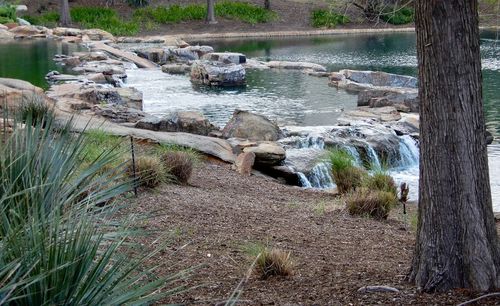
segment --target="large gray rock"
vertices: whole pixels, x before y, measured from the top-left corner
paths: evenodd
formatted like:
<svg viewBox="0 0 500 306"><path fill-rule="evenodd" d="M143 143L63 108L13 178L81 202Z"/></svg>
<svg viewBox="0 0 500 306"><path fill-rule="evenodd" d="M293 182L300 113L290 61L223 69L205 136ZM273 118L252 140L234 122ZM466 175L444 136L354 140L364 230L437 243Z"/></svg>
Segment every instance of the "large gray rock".
<svg viewBox="0 0 500 306"><path fill-rule="evenodd" d="M345 76L349 80L357 83L366 84L374 86L387 87L402 87L417 88L417 79L413 77L409 76L387 73L379 71L368 71L346 70L338 71Z"/></svg>
<svg viewBox="0 0 500 306"><path fill-rule="evenodd" d="M325 72L327 71L326 67L323 66L318 64L306 62L300 62L280 61L271 61L266 63L267 66L271 68L283 69L304 70L308 69L311 70L319 72Z"/></svg>
<svg viewBox="0 0 500 306"><path fill-rule="evenodd" d="M236 64L225 64L217 62L201 61L195 61L191 68L191 81L196 84L212 86L230 87L233 86L241 86L246 84L246 74L245 69L242 65Z"/></svg>
<svg viewBox="0 0 500 306"><path fill-rule="evenodd" d="M0 40L3 40L14 39L15 35L16 34L12 33L6 29L0 29Z"/></svg>
<svg viewBox="0 0 500 306"><path fill-rule="evenodd" d="M261 115L254 114L247 111L235 110L234 114L223 130L223 137L228 138L240 138L255 141L276 141L280 138L282 133L277 125L265 117Z"/></svg>
<svg viewBox="0 0 500 306"><path fill-rule="evenodd" d="M188 65L183 63L179 63L175 64L166 64L162 66L162 71L169 74L185 74L191 71L191 66Z"/></svg>
<svg viewBox="0 0 500 306"><path fill-rule="evenodd" d="M102 105L94 105L92 108L95 114L104 117L113 122L120 123L128 122L130 123L134 123L142 119L150 117L151 116L139 110L122 105L110 104L106 104Z"/></svg>
<svg viewBox="0 0 500 306"><path fill-rule="evenodd" d="M6 103L5 105L8 109L13 111L17 109L24 101L29 101L35 99L40 100L45 100L46 98L43 89L35 86L28 82L22 80L5 78L0 78L0 109L4 108L4 102Z"/></svg>
<svg viewBox="0 0 500 306"><path fill-rule="evenodd" d="M14 34L16 38L35 37L44 37L52 34L52 30L49 30L48 28L41 26L27 25L23 25L25 26L18 26L14 28L13 28L9 31Z"/></svg>
<svg viewBox="0 0 500 306"><path fill-rule="evenodd" d="M358 97L358 106L382 107L387 106L394 106L398 111L407 112L419 112L419 102L417 89L384 88L378 88L376 89L369 89L359 92Z"/></svg>
<svg viewBox="0 0 500 306"><path fill-rule="evenodd" d="M77 28L58 27L57 27L53 29L53 35L60 36L78 36L82 35L82 30Z"/></svg>
<svg viewBox="0 0 500 306"><path fill-rule="evenodd" d="M245 55L241 53L227 52L214 52L206 54L201 58L203 59L211 61L216 61L221 62L227 64L242 64L246 63L246 57Z"/></svg>
<svg viewBox="0 0 500 306"><path fill-rule="evenodd" d="M122 61L113 60L107 59L109 60L83 62L84 63L76 67L72 68L73 71L79 73L101 73L109 75L126 75L125 68Z"/></svg>
<svg viewBox="0 0 500 306"><path fill-rule="evenodd" d="M170 114L161 118L157 117L149 117L136 123L135 127L138 128L156 131L173 132L182 132L207 136L212 132L218 130L218 128L211 124L202 114L195 112L188 112L178 112Z"/></svg>
<svg viewBox="0 0 500 306"><path fill-rule="evenodd" d="M365 121L369 122L373 121L384 122L390 122L397 121L401 119L401 115L395 107L391 106L387 106L383 107L374 108L366 107L359 107L355 110L344 112L338 120L341 124L348 124L354 121Z"/></svg>
<svg viewBox="0 0 500 306"><path fill-rule="evenodd" d="M286 151L278 143L272 142L261 142L257 144L257 146L243 148L243 153L255 153L255 164L258 166L269 166L280 165L286 158Z"/></svg>

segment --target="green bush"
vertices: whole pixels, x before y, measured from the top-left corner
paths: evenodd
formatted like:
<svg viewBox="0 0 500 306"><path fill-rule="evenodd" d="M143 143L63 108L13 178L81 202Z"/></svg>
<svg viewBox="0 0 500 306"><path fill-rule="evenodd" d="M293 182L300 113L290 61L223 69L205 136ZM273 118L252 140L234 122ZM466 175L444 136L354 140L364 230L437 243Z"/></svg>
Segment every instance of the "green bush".
<svg viewBox="0 0 500 306"><path fill-rule="evenodd" d="M403 7L405 8L394 8L387 10L381 15L381 19L389 23L394 25L398 25L412 23L414 20L414 10L411 8Z"/></svg>
<svg viewBox="0 0 500 306"><path fill-rule="evenodd" d="M109 8L97 7L75 7L71 9L71 16L73 21L79 23L86 28L96 28L104 30L114 35L134 35L138 33L139 29L139 24L135 21L126 22L120 18L115 10Z"/></svg>
<svg viewBox="0 0 500 306"><path fill-rule="evenodd" d="M276 14L259 6L244 2L239 2L223 1L215 4L215 12L217 16L229 18L243 21L251 24L264 23L271 21L276 17Z"/></svg>
<svg viewBox="0 0 500 306"><path fill-rule="evenodd" d="M151 7L139 9L134 12L134 16L137 20L142 21L153 20L159 24L178 23L183 21L198 20L203 20L206 18L207 10L205 5L195 4L183 6L178 5ZM252 4L241 2L236 2L225 1L215 4L215 12L217 16L239 20L253 24L267 22L275 18L276 14L260 7Z"/></svg>
<svg viewBox="0 0 500 306"><path fill-rule="evenodd" d="M52 11L50 12L46 12L38 16L26 15L23 18L29 22L34 25L51 26L56 26L60 19L60 16L58 12Z"/></svg>
<svg viewBox="0 0 500 306"><path fill-rule="evenodd" d="M0 6L0 23L9 23L16 22L17 17L16 16L16 9L14 6L8 5L4 5L6 6Z"/></svg>
<svg viewBox="0 0 500 306"><path fill-rule="evenodd" d="M201 5L194 4L192 5L183 6L177 5L172 5L168 7L161 6L153 8L151 7L146 8L138 9L134 12L134 17L138 20L142 21L153 20L158 23L162 24L173 23L178 23L183 21L198 20L204 20L206 15L206 8Z"/></svg>
<svg viewBox="0 0 500 306"><path fill-rule="evenodd" d="M341 25L345 24L349 22L349 18L348 17L329 10L323 9L317 9L312 12L311 17L311 22L313 27L320 27L333 28L337 26L337 25Z"/></svg>
<svg viewBox="0 0 500 306"><path fill-rule="evenodd" d="M117 157L116 152L108 150L82 171L83 162L80 157L85 143L85 134L72 135L70 125L55 130L51 118L47 118L45 128L41 124L15 129L13 133L6 136L6 141L0 148L0 240L0 303L8 305L112 305L149 304L176 290L171 284L184 274L163 277L154 277L157 267L148 268L145 263L150 262L160 249L148 253L134 245L132 237L140 233L132 226L137 217L120 214L121 218L116 218L119 206L114 202L100 209L94 204L105 202L130 190L130 184L120 180L112 173L102 174L103 167ZM164 295L159 292L166 287Z"/></svg>
<svg viewBox="0 0 500 306"><path fill-rule="evenodd" d="M332 167L332 174L339 193L343 194L355 189L361 186L364 179L367 175L367 172L363 169L359 168L354 165L354 161L352 156L347 152L343 150L338 149L330 152L329 156Z"/></svg>
<svg viewBox="0 0 500 306"><path fill-rule="evenodd" d="M390 175L383 171L376 171L374 174L366 176L362 182L362 186L367 188L371 190L376 190L388 192L397 197L397 188L396 184L394 180Z"/></svg>
<svg viewBox="0 0 500 306"><path fill-rule="evenodd" d="M352 215L368 216L377 219L385 219L389 216L390 211L397 203L397 197L393 193L379 190L371 190L365 187L361 187L350 193L346 198L347 211Z"/></svg>

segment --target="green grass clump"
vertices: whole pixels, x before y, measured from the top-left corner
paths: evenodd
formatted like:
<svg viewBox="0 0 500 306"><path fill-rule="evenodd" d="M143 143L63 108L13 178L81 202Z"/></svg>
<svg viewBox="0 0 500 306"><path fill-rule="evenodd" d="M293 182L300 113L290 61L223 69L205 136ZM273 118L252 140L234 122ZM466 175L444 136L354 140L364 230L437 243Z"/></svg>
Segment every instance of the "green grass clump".
<svg viewBox="0 0 500 306"><path fill-rule="evenodd" d="M34 95L31 97L23 100L18 111L18 115L19 114L23 123L34 125L40 124L44 125L43 121L53 117L53 113L49 106L41 96Z"/></svg>
<svg viewBox="0 0 500 306"><path fill-rule="evenodd" d="M206 15L206 9L203 5L193 4L185 6L176 5L172 5L168 7L161 6L155 7L150 7L139 9L135 11L133 16L138 20L143 21L152 20L160 24L177 23L184 21L197 20L204 20Z"/></svg>
<svg viewBox="0 0 500 306"><path fill-rule="evenodd" d="M363 169L355 166L353 158L349 153L341 149L337 149L330 152L329 156L332 167L332 174L339 193L343 194L355 189L361 186L364 178L367 176L367 172Z"/></svg>
<svg viewBox="0 0 500 306"><path fill-rule="evenodd" d="M60 19L60 17L59 13L54 11L49 11L51 12L46 12L38 16L28 15L23 16L24 19L34 25L37 25L54 27L56 26Z"/></svg>
<svg viewBox="0 0 500 306"><path fill-rule="evenodd" d="M152 20L160 24L178 23L186 21L197 20L203 20L206 18L207 10L206 5L194 4L182 6L180 5L172 5L167 7L163 6L142 8L135 11L134 14L134 18L142 22ZM243 2L237 2L223 1L215 4L215 10L216 16L221 17L239 20L252 24L269 22L277 16L274 12L266 10L258 6Z"/></svg>
<svg viewBox="0 0 500 306"><path fill-rule="evenodd" d="M188 184L193 172L194 164L192 157L188 153L179 151L173 151L169 152L162 153L161 157L162 163L166 171L171 175L172 175L176 182L183 184Z"/></svg>
<svg viewBox="0 0 500 306"><path fill-rule="evenodd" d="M215 12L217 16L243 21L251 24L264 23L271 21L276 18L276 14L259 6L254 5L249 3L243 2L222 1L215 4Z"/></svg>
<svg viewBox="0 0 500 306"><path fill-rule="evenodd" d="M348 17L329 10L323 9L316 9L311 14L311 22L313 27L320 27L333 28L337 26L337 25L341 25L345 24L349 22L349 18Z"/></svg>
<svg viewBox="0 0 500 306"><path fill-rule="evenodd" d="M394 180L390 175L383 171L377 171L371 175L366 176L362 182L362 186L367 188L371 190L376 190L388 192L397 197L397 188L396 184Z"/></svg>
<svg viewBox="0 0 500 306"><path fill-rule="evenodd" d="M86 28L96 28L104 30L114 35L136 35L141 27L137 21L131 21L127 22L120 18L115 10L109 8L99 7L75 7L71 9L71 16L73 21L79 23Z"/></svg>
<svg viewBox="0 0 500 306"><path fill-rule="evenodd" d="M27 125L21 128L14 123L14 132L5 136L5 141L0 148L0 237L0 304L11 305L148 305L179 290L172 284L187 273L161 277L157 276L157 266L149 267L146 263L151 261L164 247L150 249L134 243L135 237L141 233L134 226L137 216L127 214L116 217L119 209L118 202L112 202L100 209L96 203L106 203L110 199L117 199L131 188L130 184L121 180L111 172L103 173L104 167L118 157L114 150L104 152L99 158L84 167L83 155L87 134L74 135L70 124L56 129L50 116L44 120L45 124Z"/></svg>
<svg viewBox="0 0 500 306"><path fill-rule="evenodd" d="M17 17L16 16L16 10L15 6L9 5L3 5L5 6L0 6L0 24L7 23L11 23L16 22Z"/></svg>
<svg viewBox="0 0 500 306"><path fill-rule="evenodd" d="M109 151L119 152L119 158L114 159L110 165L107 166L112 167L117 166L125 160L124 156L127 151L128 153L128 148L126 143L122 137L116 136L111 135L102 130L98 129L93 129L85 131L85 144L81 151L81 159L86 163L91 163L100 158L100 156L104 154Z"/></svg>
<svg viewBox="0 0 500 306"><path fill-rule="evenodd" d="M243 251L252 258L255 258L255 262L253 268L254 273L260 276L261 279L266 279L272 276L288 276L293 275L294 265L292 260L291 253L277 248L267 246L260 243L251 243L243 246Z"/></svg>
<svg viewBox="0 0 500 306"><path fill-rule="evenodd" d="M167 179L166 173L161 160L156 156L141 156L135 159L135 176L137 180L137 184L149 188L155 188ZM132 179L134 176L134 169L132 163L129 163L127 169L127 173Z"/></svg>
<svg viewBox="0 0 500 306"><path fill-rule="evenodd" d="M414 10L411 8L406 7L402 8L394 8L387 10L381 15L381 19L389 23L394 25L398 25L412 23L414 20Z"/></svg>
<svg viewBox="0 0 500 306"><path fill-rule="evenodd" d="M368 216L379 220L387 218L392 208L395 207L398 202L397 197L393 193L379 190L371 190L365 187L360 187L346 196L346 203L348 211L351 215Z"/></svg>

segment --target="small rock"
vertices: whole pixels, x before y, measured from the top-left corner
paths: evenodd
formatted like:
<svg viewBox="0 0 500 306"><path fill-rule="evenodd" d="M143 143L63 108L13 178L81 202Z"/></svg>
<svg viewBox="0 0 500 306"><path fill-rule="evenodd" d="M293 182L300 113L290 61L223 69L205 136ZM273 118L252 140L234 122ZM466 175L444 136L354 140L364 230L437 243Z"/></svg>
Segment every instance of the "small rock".
<svg viewBox="0 0 500 306"><path fill-rule="evenodd" d="M227 52L212 52L214 53L209 53L202 56L202 59L221 62L227 64L242 64L246 63L246 57L245 55L241 53Z"/></svg>
<svg viewBox="0 0 500 306"><path fill-rule="evenodd" d="M269 166L278 165L286 159L286 153L284 149L278 144L274 142L261 142L255 147L248 147L243 149L243 153L248 153L253 152L255 155L255 164L262 166Z"/></svg>
<svg viewBox="0 0 500 306"><path fill-rule="evenodd" d="M385 286L366 286L358 289L358 292L362 293L366 293L385 292L389 292L396 293L400 292L399 290L393 287Z"/></svg>
<svg viewBox="0 0 500 306"><path fill-rule="evenodd" d="M272 68L285 69L303 70L308 69L314 71L322 72L326 72L327 71L326 67L323 66L318 64L305 62L299 62L279 61L271 61L266 63L268 67Z"/></svg>
<svg viewBox="0 0 500 306"><path fill-rule="evenodd" d="M185 74L189 72L190 72L191 68L189 65L181 63L182 64L166 64L162 66L162 71L169 74Z"/></svg>
<svg viewBox="0 0 500 306"><path fill-rule="evenodd" d="M30 23L24 19L18 17L16 20L17 21L19 25L24 26L28 26L32 24Z"/></svg>
<svg viewBox="0 0 500 306"><path fill-rule="evenodd" d="M192 66L191 71L191 81L196 84L212 86L230 87L231 86L241 86L246 84L246 74L245 69L242 65L236 64L225 64L217 62L201 61L195 61Z"/></svg>
<svg viewBox="0 0 500 306"><path fill-rule="evenodd" d="M256 157L255 153L251 152L245 152L247 153L242 153L237 156L234 166L235 166L235 170L240 174L248 176L250 176L252 171L252 168L255 162Z"/></svg>

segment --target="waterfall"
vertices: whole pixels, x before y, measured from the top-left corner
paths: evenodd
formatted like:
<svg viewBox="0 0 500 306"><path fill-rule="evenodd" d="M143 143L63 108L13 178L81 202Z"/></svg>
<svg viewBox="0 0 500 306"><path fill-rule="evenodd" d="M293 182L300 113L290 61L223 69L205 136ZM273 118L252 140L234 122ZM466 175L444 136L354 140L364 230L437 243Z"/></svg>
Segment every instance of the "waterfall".
<svg viewBox="0 0 500 306"><path fill-rule="evenodd" d="M303 140L298 144L299 146L299 148L306 148L317 149L321 149L321 150L325 148L324 140L323 137L319 136L309 136Z"/></svg>
<svg viewBox="0 0 500 306"><path fill-rule="evenodd" d="M301 185L306 188L316 188L327 189L336 187L330 174L330 169L331 165L327 162L320 162L315 166L307 176L299 172L298 174Z"/></svg>
<svg viewBox="0 0 500 306"><path fill-rule="evenodd" d="M358 166L362 166L363 163L362 162L360 154L354 146L347 145L343 145L342 148L343 149L347 152L353 157L355 165Z"/></svg>
<svg viewBox="0 0 500 306"><path fill-rule="evenodd" d="M366 149L367 154L369 159L370 165L370 167L377 169L382 169L382 166L379 158L377 154L371 145L367 144Z"/></svg>
<svg viewBox="0 0 500 306"><path fill-rule="evenodd" d="M402 168L406 168L418 165L419 161L419 149L417 143L411 136L407 135L400 136L399 151L399 163L395 166Z"/></svg>
<svg viewBox="0 0 500 306"><path fill-rule="evenodd" d="M299 176L299 181L302 187L307 188L311 188L313 187L306 176L301 172L297 172L298 178Z"/></svg>

